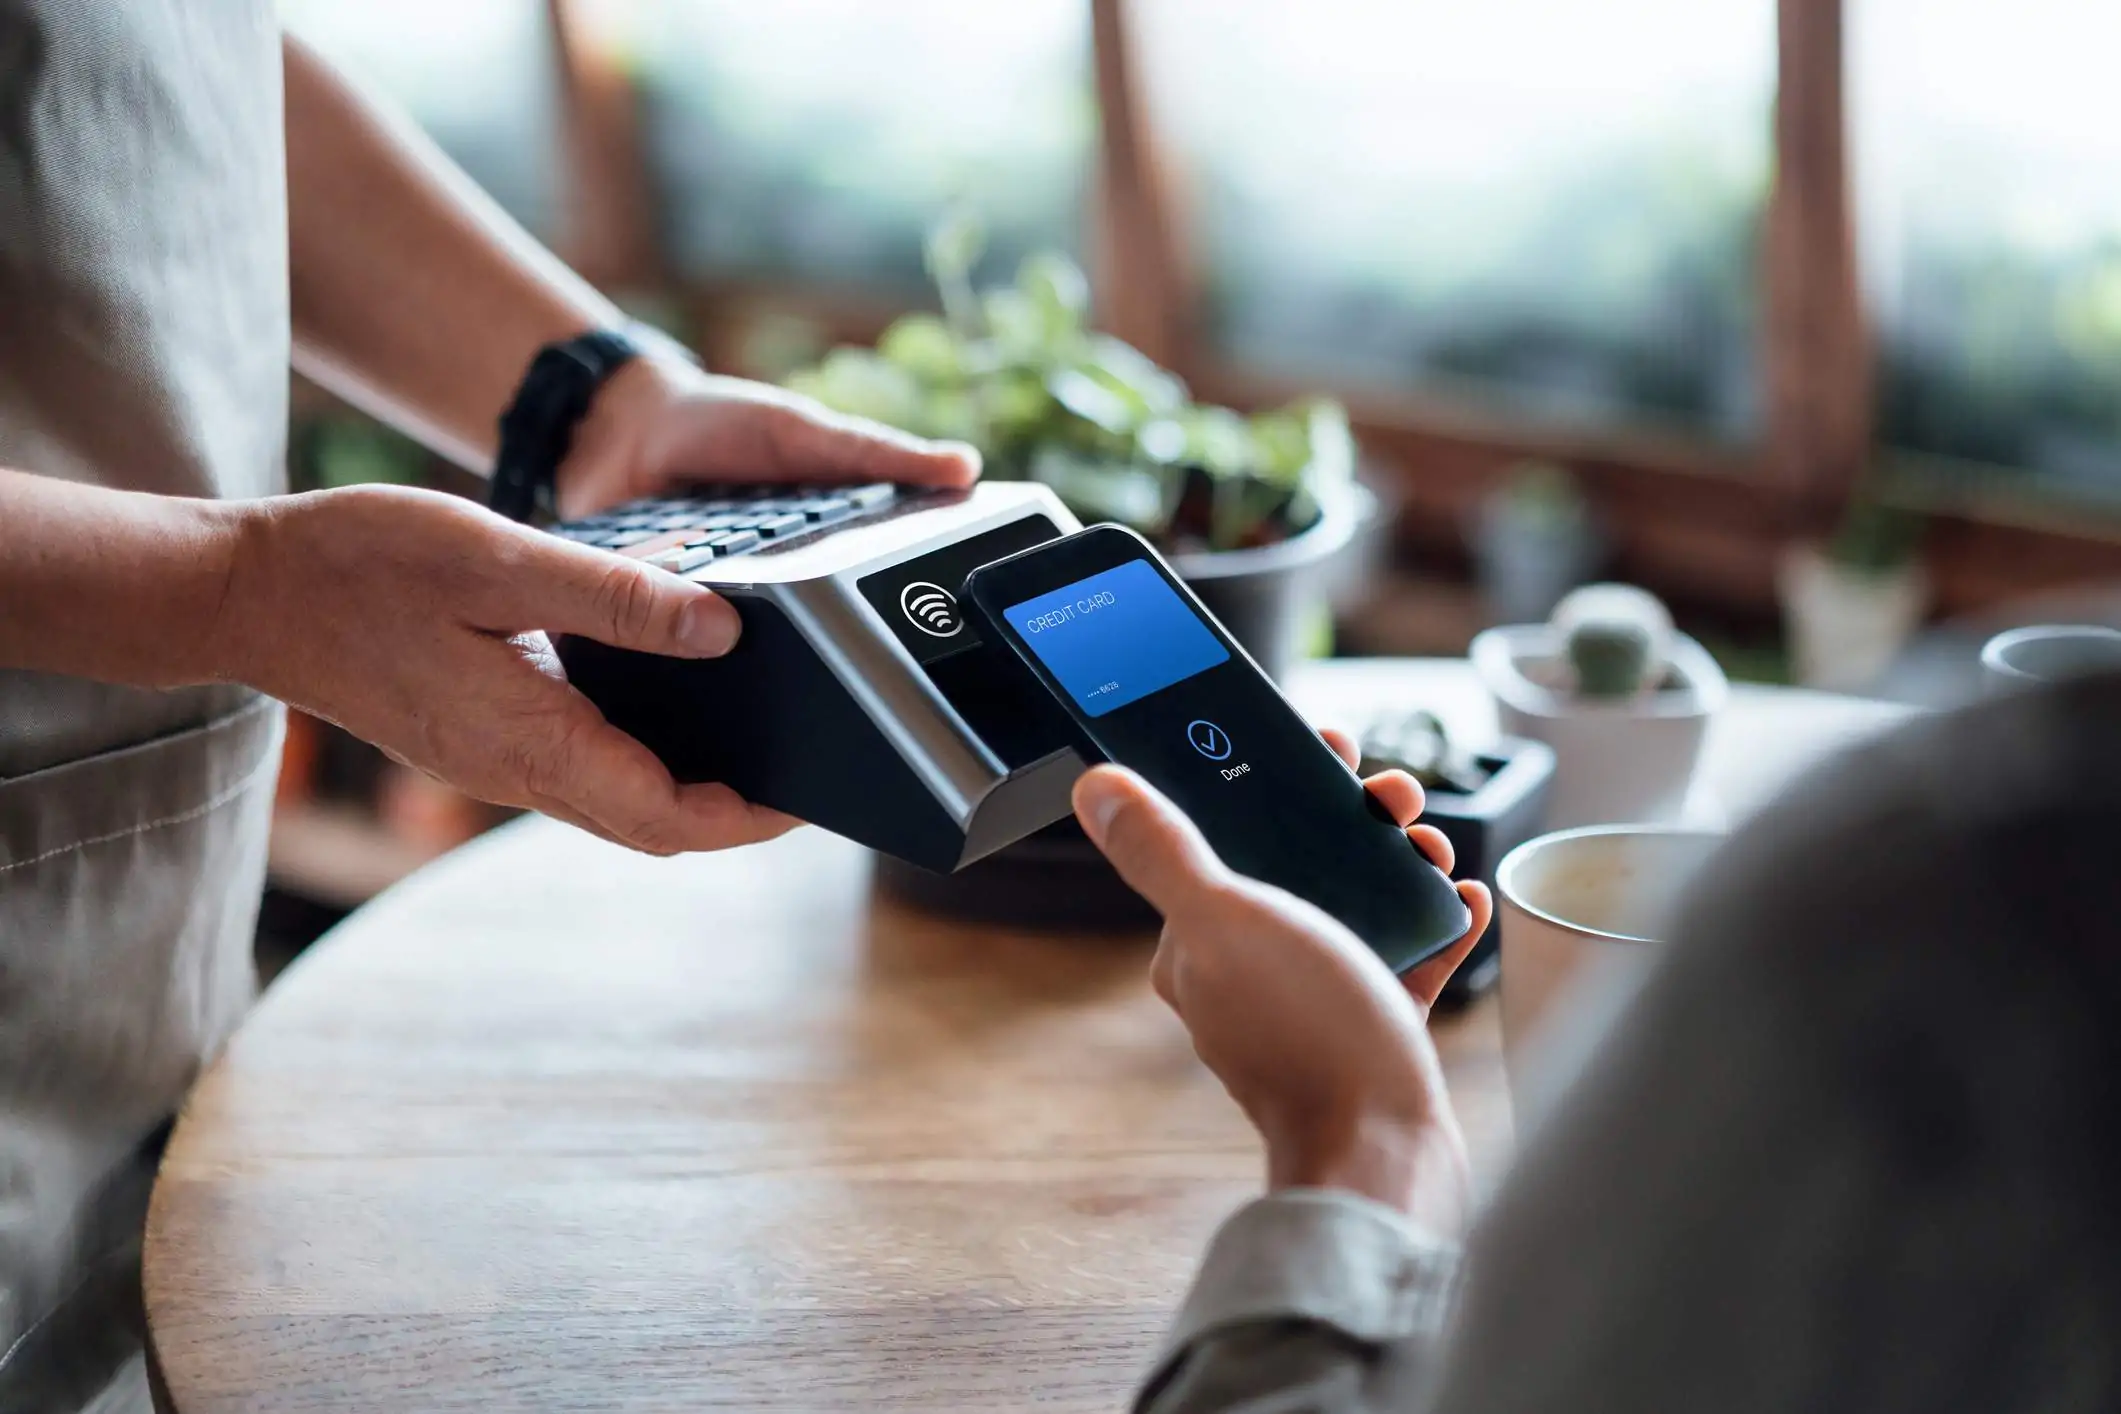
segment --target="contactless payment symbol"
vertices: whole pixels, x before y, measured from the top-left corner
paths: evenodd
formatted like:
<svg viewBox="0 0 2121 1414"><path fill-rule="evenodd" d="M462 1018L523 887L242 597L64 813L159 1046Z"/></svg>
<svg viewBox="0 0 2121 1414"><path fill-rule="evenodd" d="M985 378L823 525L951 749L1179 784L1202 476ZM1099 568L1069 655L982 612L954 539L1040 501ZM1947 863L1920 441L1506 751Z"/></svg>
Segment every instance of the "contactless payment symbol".
<svg viewBox="0 0 2121 1414"><path fill-rule="evenodd" d="M948 591L933 583L916 581L908 584L901 592L900 601L902 612L915 627L933 637L946 638L955 636L962 630L964 623L955 598Z"/></svg>
<svg viewBox="0 0 2121 1414"><path fill-rule="evenodd" d="M1229 758L1233 745L1228 735L1218 726L1205 720L1193 720L1187 727L1188 740L1201 755L1215 762Z"/></svg>

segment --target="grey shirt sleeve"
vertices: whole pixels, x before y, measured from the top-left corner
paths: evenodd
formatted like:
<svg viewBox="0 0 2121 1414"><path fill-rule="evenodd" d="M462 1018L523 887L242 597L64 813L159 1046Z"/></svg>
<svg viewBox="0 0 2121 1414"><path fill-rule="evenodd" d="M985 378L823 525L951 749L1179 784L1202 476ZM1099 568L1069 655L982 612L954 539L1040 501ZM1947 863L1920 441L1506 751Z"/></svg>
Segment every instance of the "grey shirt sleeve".
<svg viewBox="0 0 2121 1414"><path fill-rule="evenodd" d="M1234 1411L1405 1411L1419 1400L1450 1305L1458 1249L1428 1236L1386 1207L1349 1194L1322 1190L1289 1190L1258 1200L1236 1213L1215 1236L1166 1348L1137 1405L1138 1414L1201 1414Z"/></svg>

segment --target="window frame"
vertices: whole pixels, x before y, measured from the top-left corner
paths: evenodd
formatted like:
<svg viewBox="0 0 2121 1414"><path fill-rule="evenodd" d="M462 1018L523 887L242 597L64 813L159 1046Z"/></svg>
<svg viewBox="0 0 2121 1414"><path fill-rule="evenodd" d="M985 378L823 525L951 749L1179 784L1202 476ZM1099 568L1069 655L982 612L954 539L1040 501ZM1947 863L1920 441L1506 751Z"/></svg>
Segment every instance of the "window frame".
<svg viewBox="0 0 2121 1414"><path fill-rule="evenodd" d="M1845 96L1845 0L1778 0L1773 166L1762 239L1762 431L1759 445L1739 451L1679 435L1528 428L1418 394L1350 397L1356 432L1394 482L1401 544L1457 555L1469 516L1516 462L1533 455L1562 460L1577 471L1616 548L1615 572L1685 599L1751 614L1774 611L1776 566L1790 541L1823 536L1843 512L1874 460L1888 473L1909 460L1874 447L1876 358L1860 285ZM676 290L712 364L728 364L744 314L767 306L802 310L833 339L871 340L898 310L887 303L812 290L730 281L676 282L658 239L652 179L627 77L611 56L597 52L576 0L547 0L560 95L562 254L595 283L615 292ZM1143 75L1134 0L1089 0L1094 77L1099 116L1089 245L1093 291L1103 325L1180 374L1203 395L1245 407L1300 391L1236 371L1210 355L1202 337L1198 272ZM2093 579L2121 579L2121 525L1936 491L1908 495L1931 518L1925 556L1939 612L1957 614Z"/></svg>

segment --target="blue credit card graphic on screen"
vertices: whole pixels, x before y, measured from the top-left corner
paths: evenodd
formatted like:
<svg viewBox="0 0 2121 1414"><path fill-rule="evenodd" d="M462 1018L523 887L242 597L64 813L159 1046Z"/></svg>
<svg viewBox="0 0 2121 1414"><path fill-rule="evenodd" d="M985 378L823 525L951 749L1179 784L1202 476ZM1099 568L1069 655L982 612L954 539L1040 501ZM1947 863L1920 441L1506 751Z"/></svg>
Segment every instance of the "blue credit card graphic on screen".
<svg viewBox="0 0 2121 1414"><path fill-rule="evenodd" d="M1098 717L1229 660L1229 652L1148 562L1137 559L1004 609L1003 616L1087 715Z"/></svg>

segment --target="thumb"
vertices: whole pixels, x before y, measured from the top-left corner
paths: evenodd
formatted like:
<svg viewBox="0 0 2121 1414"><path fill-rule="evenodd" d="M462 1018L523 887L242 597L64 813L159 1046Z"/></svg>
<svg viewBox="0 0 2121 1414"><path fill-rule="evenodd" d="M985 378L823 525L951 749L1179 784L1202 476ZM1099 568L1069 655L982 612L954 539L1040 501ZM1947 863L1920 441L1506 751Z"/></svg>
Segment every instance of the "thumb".
<svg viewBox="0 0 2121 1414"><path fill-rule="evenodd" d="M1183 911L1207 889L1220 885L1227 877L1226 870L1192 822L1178 808L1131 771L1102 764L1085 773L1075 785L1073 797L1078 821L1126 882L1168 918Z"/></svg>
<svg viewBox="0 0 2121 1414"><path fill-rule="evenodd" d="M742 628L736 611L723 597L639 560L540 535L541 544L518 564L517 603L527 623L496 626L512 631L533 628L591 638L612 646L677 657L717 657L731 650Z"/></svg>

